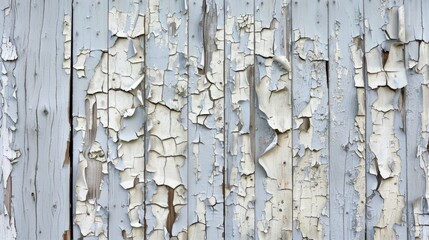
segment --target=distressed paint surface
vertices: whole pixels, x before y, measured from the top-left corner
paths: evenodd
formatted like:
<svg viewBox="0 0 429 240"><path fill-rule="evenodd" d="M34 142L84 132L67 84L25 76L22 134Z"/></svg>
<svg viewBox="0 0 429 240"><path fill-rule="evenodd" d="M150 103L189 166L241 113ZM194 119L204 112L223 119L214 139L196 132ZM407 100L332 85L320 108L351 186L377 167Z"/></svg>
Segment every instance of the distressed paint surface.
<svg viewBox="0 0 429 240"><path fill-rule="evenodd" d="M73 221L74 225L73 232L73 238L92 239L108 239L108 234L109 213L108 194L109 189L108 162L108 134L107 130L108 124L107 106L108 92L108 55L107 51L108 37L108 2L73 1L73 41L72 68L73 86L73 171L74 176L73 181L74 190L73 201ZM102 18L106 21L98 21Z"/></svg>
<svg viewBox="0 0 429 240"><path fill-rule="evenodd" d="M188 85L187 63L188 59L188 45L187 41L188 25L188 9L186 1L176 1L172 3L156 0L149 0L149 8L147 42L147 48L146 91L145 98L148 117L147 129L148 133L147 146L148 155L146 165L146 207L145 218L147 226L146 233L146 239L172 238L187 239L187 201L188 189L187 185L188 137L187 131L188 125L187 121L188 111L187 103Z"/></svg>
<svg viewBox="0 0 429 240"><path fill-rule="evenodd" d="M425 148L422 136L423 131L422 124L422 115L423 105L422 101L423 75L421 71L422 65L418 68L420 56L424 56L419 52L423 37L422 11L410 11L414 8L418 8L422 5L422 1L417 1L413 0L404 2L403 13L404 17L405 57L405 64L408 83L405 89L405 102L406 114L405 123L406 123L407 153L407 221L410 239L424 239L429 237L429 235L423 231L425 227L423 223L425 218L428 218L423 214L428 210L425 210L426 199L425 195L426 185L424 167L421 167L419 150Z"/></svg>
<svg viewBox="0 0 429 240"><path fill-rule="evenodd" d="M252 2L247 2L243 5L238 2L232 1L228 1L225 7L225 79L226 84L225 91L226 144L225 149L226 162L225 179L225 239L255 239L255 177L254 130L254 47L254 6Z"/></svg>
<svg viewBox="0 0 429 240"><path fill-rule="evenodd" d="M328 9L326 2L319 1L315 3L311 1L295 1L292 5L292 39L293 43L292 54L292 79L293 131L293 209L294 231L293 235L294 239L329 239L330 234L329 225L329 165L329 137L328 133L329 125L328 102L329 98L328 83ZM304 21L293 21L304 13L315 17Z"/></svg>
<svg viewBox="0 0 429 240"><path fill-rule="evenodd" d="M256 95L255 132L255 151L257 164L255 193L256 197L256 207L255 205L257 239L292 239L292 134L291 121L292 111L291 98L292 88L291 55L291 31L291 1L277 1L273 2L255 1L255 52L256 56L255 89Z"/></svg>
<svg viewBox="0 0 429 240"><path fill-rule="evenodd" d="M0 136L1 140L0 144L1 158L1 185L0 198L3 205L0 212L1 233L8 239L15 239L17 235L15 223L15 217L14 208L15 204L12 203L12 177L11 175L13 163L16 163L21 154L20 149L15 149L14 142L16 138L16 131L18 116L16 89L16 80L12 77L14 64L17 58L16 47L9 38L13 37L13 32L7 29L13 22L13 17L10 12L12 7L11 3L4 3L2 15L0 19L0 25L3 26L2 36L1 57L0 61L1 71L1 88L0 92L1 98L0 113L1 119L0 123L1 129Z"/></svg>
<svg viewBox="0 0 429 240"><path fill-rule="evenodd" d="M216 0L189 1L189 30L188 35L189 49L189 65L188 72L189 76L188 91L188 163L188 223L189 227L188 239L221 239L224 235L224 196L223 191L225 160L223 151L225 142L224 131L224 49L224 2Z"/></svg>
<svg viewBox="0 0 429 240"><path fill-rule="evenodd" d="M366 128L368 149L367 154L367 228L367 237L373 239L403 239L407 236L406 225L406 190L405 186L406 174L406 145L404 117L404 102L403 89L407 84L404 56L404 49L401 25L401 15L399 9L398 2L390 1L374 1L366 4L364 9L365 15L365 48L367 77L366 100L367 112L366 116L368 124Z"/></svg>
<svg viewBox="0 0 429 240"><path fill-rule="evenodd" d="M144 70L145 50L145 10L147 6L147 2L115 1L109 2L109 36L108 63L108 97L106 107L108 111L108 129L109 133L108 152L108 158L112 164L109 170L109 239L125 238L132 239L143 239L145 235L144 222L144 210L145 154L144 135L146 116L144 105L144 81L145 74ZM126 198L117 198L118 194Z"/></svg>
<svg viewBox="0 0 429 240"><path fill-rule="evenodd" d="M271 0L267 1L181 0L37 1L0 0L0 149L1 153L0 190L0 234L2 239L380 239L429 239L429 17L425 10L429 8L429 2L424 0L318 1Z"/></svg>
<svg viewBox="0 0 429 240"><path fill-rule="evenodd" d="M407 207L408 227L410 239L425 239L429 238L429 229L427 223L429 221L428 212L428 181L429 137L429 107L428 103L429 95L429 62L428 58L429 50L429 37L427 27L429 24L429 18L421 11L411 12L410 9L414 7L429 7L427 1L410 1L404 3L403 12L404 24L405 52L405 64L407 71L407 75L408 83L405 89L406 123L407 149L407 182L408 186Z"/></svg>
<svg viewBox="0 0 429 240"><path fill-rule="evenodd" d="M429 98L428 77L428 61L426 56L429 52L429 44L417 40L409 42L405 49L408 66L407 76L410 81L406 89L406 102L407 116L406 120L408 154L408 179L414 180L416 184L409 184L408 199L408 224L410 231L410 237L413 239L424 239L429 237L429 229L427 225L428 217L428 210L427 206L428 202L428 174L427 170L429 155L428 151L429 139L428 133L429 119L429 112L427 101L421 101Z"/></svg>
<svg viewBox="0 0 429 240"><path fill-rule="evenodd" d="M365 91L363 57L363 1L329 1L329 67L328 71L329 93L329 151L330 155L329 162L330 167L329 182L330 201L329 221L331 228L330 239L365 239L365 206L366 202L365 185L365 158L366 154L365 141Z"/></svg>

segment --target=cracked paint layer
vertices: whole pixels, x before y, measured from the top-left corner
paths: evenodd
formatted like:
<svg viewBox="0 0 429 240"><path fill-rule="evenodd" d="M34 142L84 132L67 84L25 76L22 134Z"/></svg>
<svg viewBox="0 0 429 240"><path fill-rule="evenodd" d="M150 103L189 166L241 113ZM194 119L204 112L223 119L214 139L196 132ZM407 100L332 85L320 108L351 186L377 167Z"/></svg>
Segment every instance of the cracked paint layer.
<svg viewBox="0 0 429 240"><path fill-rule="evenodd" d="M1 58L5 61L12 61L17 59L18 58L17 54L16 47L11 41L10 38L4 37L3 36L1 47Z"/></svg>
<svg viewBox="0 0 429 240"><path fill-rule="evenodd" d="M74 214L73 218L74 228L73 237L87 239L109 239L109 217L110 213L108 195L110 186L109 179L108 118L108 68L107 35L108 25L99 21L98 17L107 19L108 15L107 2L102 4L92 4L82 1L75 1L73 7L73 62L73 91L74 95L73 102L73 166L75 193L73 197L74 202L73 207Z"/></svg>
<svg viewBox="0 0 429 240"><path fill-rule="evenodd" d="M71 27L71 15L69 14L65 14L64 17L63 22L63 26L64 46L64 55L63 68L66 73L69 74L71 73L70 67L71 65L71 39L72 34Z"/></svg>
<svg viewBox="0 0 429 240"><path fill-rule="evenodd" d="M223 193L224 167L224 50L224 2L217 0L205 0L203 1L191 1L189 7L189 31L188 35L189 47L189 65L188 130L189 134L188 151L188 220L189 224L188 239L197 239L206 238L221 239L224 235L224 197Z"/></svg>
<svg viewBox="0 0 429 240"><path fill-rule="evenodd" d="M375 239L403 239L406 235L405 200L406 200L404 179L405 171L405 135L403 117L405 113L403 89L407 84L406 70L404 54L404 46L403 42L401 16L398 6L392 1L374 2L365 5L365 11L366 21L365 31L370 35L365 38L365 49L368 86L366 93L367 97L367 117L368 121L367 132L367 143L369 147L367 162L368 173L367 178L367 199L368 203L367 210L367 237Z"/></svg>
<svg viewBox="0 0 429 240"><path fill-rule="evenodd" d="M278 1L274 4L264 4L264 1L256 1L255 6L256 13L255 18L255 46L256 62L255 87L257 103L255 126L256 130L256 157L259 163L258 168L262 167L263 171L256 171L256 203L255 210L257 225L257 239L292 239L292 148L291 143L292 137L291 120L292 114L291 95L292 91L291 84L292 73L290 63L291 59L290 50L291 45L290 32L291 28L290 1ZM267 18L272 14L272 18Z"/></svg>
<svg viewBox="0 0 429 240"><path fill-rule="evenodd" d="M0 163L1 170L0 175L0 182L2 186L0 193L0 200L3 204L0 210L0 231L5 239L16 239L17 235L14 210L14 205L12 201L12 176L11 176L13 165L21 155L20 150L16 149L15 141L17 137L16 132L18 117L17 87L13 76L13 69L11 65L17 58L16 48L14 44L10 42L7 31L3 33L3 40L1 48L0 71L0 129L0 150L1 154ZM2 21L2 26L7 27L4 25ZM6 18L6 16L2 16L2 18Z"/></svg>
<svg viewBox="0 0 429 240"><path fill-rule="evenodd" d="M11 177L12 168L12 164L16 162L22 153L14 148L14 144L16 137L16 124L18 120L17 100L16 91L17 91L15 83L9 79L7 70L3 62L0 62L1 73L0 94L1 95L0 102L0 125L1 129L0 134L0 143L1 161L0 165L2 170L0 174L3 192L3 207L0 213L0 225L1 231L7 239L15 239L17 235L15 225L15 221L12 200L12 181Z"/></svg>
<svg viewBox="0 0 429 240"><path fill-rule="evenodd" d="M147 67L147 77L145 99L148 116L147 131L148 153L146 165L146 208L145 217L147 226L146 231L146 239L158 239L163 238L186 239L188 234L187 219L188 208L187 203L188 188L187 177L187 147L188 143L187 124L188 109L187 102L188 90L187 57L187 47L188 25L187 6L185 0L167 4L165 1L149 0L148 30L146 43L148 52Z"/></svg>
<svg viewBox="0 0 429 240"><path fill-rule="evenodd" d="M144 156L144 124L146 117L144 106L144 90L143 86L144 72L144 15L140 13L142 7L136 2L129 11L120 11L114 6L109 12L109 28L111 45L106 52L102 52L98 63L88 84L86 98L86 117L77 119L78 123L75 130L80 131L84 139L82 149L79 155L80 160L76 182L77 201L76 206L76 222L83 236L96 236L101 239L122 237L139 239L144 238L144 171L145 167ZM87 65L92 61L93 51L84 49L78 53L74 69L78 78L86 78ZM106 190L128 194L128 200L122 200L106 196ZM124 211L125 206L128 216L125 220L120 214ZM117 227L116 215L122 219ZM94 176L88 173L96 173Z"/></svg>
<svg viewBox="0 0 429 240"><path fill-rule="evenodd" d="M109 233L111 239L120 234L124 237L132 239L143 239L145 234L144 221L144 195L145 167L144 124L146 120L146 115L144 107L144 66L145 52L144 48L145 32L145 16L143 12L145 8L145 3L134 3L127 6L115 5L109 10L109 21L110 41L113 46L109 46L108 52L109 56L108 81L108 104L109 160L113 163L115 170L119 171L119 184L128 194L128 200L125 205L127 206L129 224L123 224L115 231L110 229L115 229L115 220L109 220ZM117 203L110 203L114 208Z"/></svg>
<svg viewBox="0 0 429 240"><path fill-rule="evenodd" d="M293 84L293 200L294 239L329 239L328 217L329 213L328 164L329 155L328 148L328 123L329 119L328 110L328 69L327 65L328 57L327 44L328 40L327 23L327 7L325 3L310 4L310 0L292 4L292 19L304 15L316 16L313 20L299 22L293 21L293 58L292 62Z"/></svg>
<svg viewBox="0 0 429 240"><path fill-rule="evenodd" d="M225 238L230 239L251 239L255 238L255 185L254 122L254 53L254 17L253 13L254 7L253 3L249 2L244 6L235 1L231 1L226 4L225 15L225 80L226 84L225 91L226 144L225 150L226 152L225 201Z"/></svg>

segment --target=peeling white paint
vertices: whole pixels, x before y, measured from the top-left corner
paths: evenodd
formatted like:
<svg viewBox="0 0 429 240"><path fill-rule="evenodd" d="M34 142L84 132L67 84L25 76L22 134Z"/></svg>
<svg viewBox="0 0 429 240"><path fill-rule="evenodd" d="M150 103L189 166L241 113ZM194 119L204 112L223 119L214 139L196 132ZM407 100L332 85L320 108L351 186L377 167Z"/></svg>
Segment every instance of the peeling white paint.
<svg viewBox="0 0 429 240"><path fill-rule="evenodd" d="M5 61L12 61L17 59L18 58L16 49L15 45L11 42L9 38L5 37L3 37L2 40L1 50L2 50L1 54L1 58Z"/></svg>
<svg viewBox="0 0 429 240"><path fill-rule="evenodd" d="M225 41L226 67L228 69L225 76L225 80L227 85L225 91L226 98L225 107L227 109L225 117L228 124L226 128L226 165L226 172L225 201L226 209L225 238L235 238L246 239L255 237L255 227L254 223L255 213L254 205L255 199L255 175L254 144L253 140L254 136L254 119L252 119L253 104L254 64L254 27L253 4L248 2L246 7L241 6L238 2L228 2L226 6L225 25Z"/></svg>
<svg viewBox="0 0 429 240"><path fill-rule="evenodd" d="M86 97L90 107L87 111L86 120L79 121L76 130L84 130L85 121L87 126L82 133L89 143L88 157L82 156L76 183L79 201L87 202L85 206L92 211L88 216L81 216L76 212L76 222L79 226L83 235L88 236L108 237L106 229L108 224L103 217L95 217L107 210L103 204L97 203L98 199L103 192L103 176L90 177L89 172L97 171L105 176L109 175L108 167L109 161L114 165L114 171L119 171L120 181L119 185L128 192L128 218L130 226L130 231L123 230L120 234L124 237L140 239L144 237L144 192L145 172L144 124L146 116L144 108L142 83L144 76L143 68L144 60L144 52L141 42L144 38L144 15L139 13L138 4L134 4L134 11L122 12L113 6L109 13L109 30L114 41L106 53L102 53L100 61L96 67L92 78L89 82ZM86 63L91 55L91 50L84 49L80 52L74 65L78 78L86 78ZM108 133L109 149L107 153L100 142L91 140L94 136L85 136L93 133L95 125L98 131L100 126ZM88 198L89 187L92 183L100 186L95 199ZM91 161L94 168L89 169ZM92 162L95 160L101 163Z"/></svg>
<svg viewBox="0 0 429 240"><path fill-rule="evenodd" d="M176 1L170 5L158 0L150 0L149 6L147 47L148 51L147 56L157 55L157 57L149 57L147 61L146 82L146 107L148 115L148 154L146 166L146 214L147 226L146 235L147 239L158 239L162 238L187 239L187 193L188 189L186 173L187 167L187 151L188 139L186 118L187 114L187 88L188 84L187 67L187 13L183 1Z"/></svg>
<svg viewBox="0 0 429 240"><path fill-rule="evenodd" d="M406 221L404 214L406 207L406 194L403 182L405 178L405 167L406 162L405 155L405 141L403 115L404 108L403 89L408 85L406 73L404 46L400 39L403 39L403 20L401 14L402 10L398 11L399 6L395 6L393 2L376 2L365 6L365 11L372 15L373 8L378 8L381 12L377 16L370 19L369 29L364 30L373 32L370 37L365 38L365 43L368 77L367 104L367 114L368 124L367 129L369 157L367 164L369 164L369 175L367 175L367 196L368 202L367 213L370 218L367 224L367 237L377 239L403 239L405 233Z"/></svg>
<svg viewBox="0 0 429 240"><path fill-rule="evenodd" d="M406 234L405 204L410 201L404 190L406 165L411 160L405 157L406 144L404 103L408 97L402 93L412 81L409 77L411 68L422 78L421 99L428 98L429 70L428 44L422 42L417 29L413 40L407 17L408 8L392 1L373 1L365 6L364 16L360 5L346 6L334 1L311 2L275 1L238 2L213 0L164 2L157 0L139 2L112 2L111 9L104 9L109 25L102 31L90 29L107 47L92 46L92 40L81 40L72 58L69 52L64 52L63 68L68 74L71 58L78 92L83 92L86 107L78 106L79 114L74 116L74 129L81 140L75 142L79 160L76 182L76 223L82 236L86 238L173 239L229 238L282 239L319 239L340 238L361 239L365 233L368 238L381 239L385 238L400 239ZM429 120L426 101L421 101L421 126L418 159L427 182L427 139L425 125ZM414 235L424 238L426 229L426 195L414 200ZM63 22L64 47L71 45L70 15L65 15ZM3 38L8 60L13 62L14 39ZM409 43L419 47L419 51L408 52ZM126 216L119 220L109 216L113 212ZM333 219L332 212L341 213L342 221ZM111 199L114 194L121 194L122 200ZM344 183L336 192L336 181ZM289 27L290 13L294 14L294 20ZM3 175L8 175L9 168L5 166ZM331 168L344 164L340 170ZM361 28L365 24L365 39Z"/></svg>
<svg viewBox="0 0 429 240"><path fill-rule="evenodd" d="M225 233L224 224L224 202L223 189L225 164L224 159L224 58L223 36L224 32L224 18L223 14L224 8L224 2L218 0L191 1L188 14L189 30L188 34L189 44L189 66L188 70L189 78L188 87L189 91L188 102L189 107L188 118L188 134L189 138L188 147L189 151L188 162L188 226L188 239L215 238L223 238Z"/></svg>
<svg viewBox="0 0 429 240"><path fill-rule="evenodd" d="M71 18L70 14L66 14L64 15L63 26L64 46L64 57L63 68L66 73L69 74L71 73L70 67L71 65L71 51L72 47L71 45L72 25Z"/></svg>
<svg viewBox="0 0 429 240"><path fill-rule="evenodd" d="M258 162L263 169L264 177L257 174L263 171L256 172L256 193L256 207L255 211L257 223L257 239L291 239L293 227L292 208L292 133L291 129L292 107L292 82L290 46L290 15L290 1L280 1L273 5L265 5L263 1L257 1L255 8L259 10L256 15L255 28L255 48L256 60L255 87L258 109L256 115L255 126L257 130L255 140L267 138L267 142L259 141L255 144L264 146L256 146L256 151ZM273 11L273 18L265 19ZM262 185L263 189L257 190Z"/></svg>
<svg viewBox="0 0 429 240"><path fill-rule="evenodd" d="M12 164L16 162L21 155L20 150L15 150L14 143L16 138L15 134L16 130L16 124L18 120L18 115L16 91L16 86L9 80L6 69L3 63L0 61L1 69L1 87L0 96L1 94L0 103L0 125L1 129L0 134L1 139L0 144L1 159L0 166L2 170L0 176L1 176L4 194L3 210L0 219L0 226L4 229L3 233L11 239L16 239L16 232L13 205L11 197L12 185L11 176L12 168Z"/></svg>
<svg viewBox="0 0 429 240"><path fill-rule="evenodd" d="M73 66L73 67L76 71L79 79L80 78L85 77L85 63L87 58L90 53L90 50L86 49L82 50L81 50L77 57L76 62ZM66 54L65 56L65 62L63 63L64 65L68 64L67 61L68 60Z"/></svg>
<svg viewBox="0 0 429 240"><path fill-rule="evenodd" d="M355 153L359 160L359 164L355 167L357 172L353 183L355 191L358 193L358 199L355 203L356 206L354 231L359 234L356 234L357 237L364 233L365 229L366 205L366 186L365 182L366 174L366 132L366 112L365 101L366 97L364 85L363 67L362 59L364 54L361 48L360 39L354 38L353 45L349 46L352 53L352 59L354 64L355 72L354 76L357 99L357 112L354 121L354 128L356 135L353 140L356 145Z"/></svg>

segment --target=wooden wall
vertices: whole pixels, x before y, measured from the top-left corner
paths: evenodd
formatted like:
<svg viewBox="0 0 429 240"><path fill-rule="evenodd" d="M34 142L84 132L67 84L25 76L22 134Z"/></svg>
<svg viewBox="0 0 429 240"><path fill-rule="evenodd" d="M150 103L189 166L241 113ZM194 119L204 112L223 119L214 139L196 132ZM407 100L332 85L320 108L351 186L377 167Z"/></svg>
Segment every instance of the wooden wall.
<svg viewBox="0 0 429 240"><path fill-rule="evenodd" d="M178 239L429 239L429 12L429 0L242 0L0 0L1 68L0 95L0 203L0 239Z"/></svg>

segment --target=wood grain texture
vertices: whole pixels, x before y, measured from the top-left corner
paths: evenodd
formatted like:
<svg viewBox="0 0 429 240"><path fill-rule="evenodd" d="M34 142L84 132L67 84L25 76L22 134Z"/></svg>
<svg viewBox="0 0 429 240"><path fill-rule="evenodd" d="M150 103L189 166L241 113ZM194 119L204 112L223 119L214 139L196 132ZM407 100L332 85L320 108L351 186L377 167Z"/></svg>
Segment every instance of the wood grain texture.
<svg viewBox="0 0 429 240"><path fill-rule="evenodd" d="M67 60L70 52L70 27L71 1L1 1L0 32L2 36L0 65L1 71L0 94L0 117L1 181L0 200L3 204L0 213L0 236L4 239L59 239L70 234L69 198L70 164L68 149L70 138L69 108L70 104L70 64Z"/></svg>

